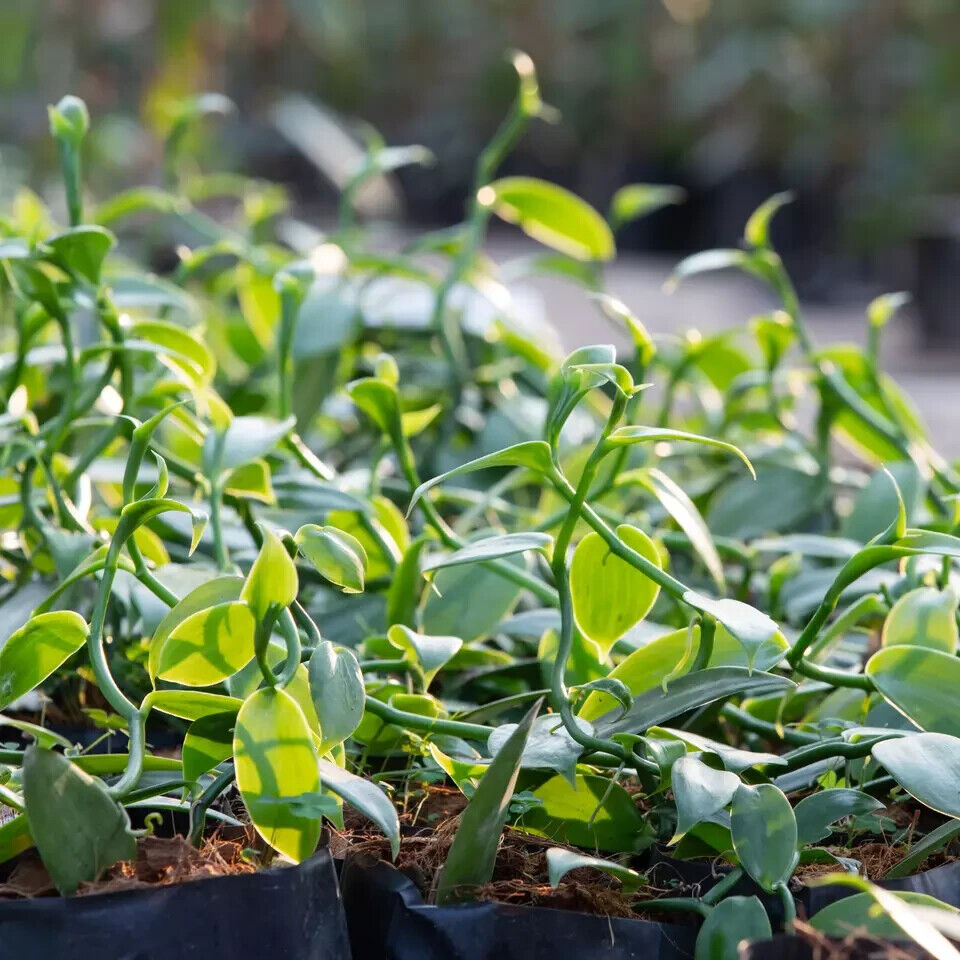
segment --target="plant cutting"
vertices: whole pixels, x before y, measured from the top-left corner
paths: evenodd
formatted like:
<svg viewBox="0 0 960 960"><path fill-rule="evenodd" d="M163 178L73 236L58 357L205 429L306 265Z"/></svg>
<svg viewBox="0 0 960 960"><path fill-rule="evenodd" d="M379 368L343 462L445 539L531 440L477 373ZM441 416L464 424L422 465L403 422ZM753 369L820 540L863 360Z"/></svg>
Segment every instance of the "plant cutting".
<svg viewBox="0 0 960 960"><path fill-rule="evenodd" d="M638 951L736 957L739 942L793 929L798 913L829 935L847 875L881 884L880 906L890 918L920 892L959 908L960 730L955 719L960 475L932 446L910 402L880 367L879 339L904 299L892 294L869 304L865 348L816 345L770 234L786 196L773 197L748 220L741 247L690 256L675 269L672 284L712 269L741 269L770 290L770 312L716 336L654 336L602 283L623 222L678 198L675 191L629 184L614 199L609 219L556 184L497 173L529 122L556 117L542 101L530 58L514 54L518 90L509 114L479 159L465 223L377 253L354 207L361 184L429 154L372 140L329 236L299 222L272 184L200 173L179 162L183 128L226 106L216 97L185 102L168 139L167 189L139 188L92 206L81 182L86 107L69 97L50 112L61 153L71 226L61 230L32 194L0 224L0 277L11 346L2 363L2 602L8 631L0 650L2 895L60 892L43 906L93 925L95 892L184 879L171 868L148 880L143 863L168 843L203 875L220 873L225 911L257 899L258 884L326 877L309 904L331 956L344 947L330 856L339 856L354 956L489 956L516 923L548 953L565 940L618 957ZM563 277L627 347L597 343L564 353L551 331L524 317L511 288L541 273ZM516 225L545 249L498 266L483 251L492 216ZM176 245L177 268L160 278L116 251L136 242ZM226 226L203 207L211 197L233 203L237 217ZM30 936L33 903L2 904ZM122 894L155 922L163 906Z"/></svg>

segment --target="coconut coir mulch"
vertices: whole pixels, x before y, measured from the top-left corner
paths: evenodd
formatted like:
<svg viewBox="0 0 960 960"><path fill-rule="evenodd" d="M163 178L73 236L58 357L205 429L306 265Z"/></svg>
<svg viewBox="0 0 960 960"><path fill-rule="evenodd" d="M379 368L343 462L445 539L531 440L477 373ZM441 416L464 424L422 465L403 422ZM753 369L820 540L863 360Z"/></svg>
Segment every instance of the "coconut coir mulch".
<svg viewBox="0 0 960 960"><path fill-rule="evenodd" d="M199 879L254 872L257 868L241 856L245 845L241 840L212 835L198 849L181 837L144 836L137 839L137 859L130 861L121 861L109 868L100 880L80 885L77 895L87 895L175 884ZM53 883L36 851L28 851L20 856L5 882L0 883L0 899L19 899L58 895Z"/></svg>

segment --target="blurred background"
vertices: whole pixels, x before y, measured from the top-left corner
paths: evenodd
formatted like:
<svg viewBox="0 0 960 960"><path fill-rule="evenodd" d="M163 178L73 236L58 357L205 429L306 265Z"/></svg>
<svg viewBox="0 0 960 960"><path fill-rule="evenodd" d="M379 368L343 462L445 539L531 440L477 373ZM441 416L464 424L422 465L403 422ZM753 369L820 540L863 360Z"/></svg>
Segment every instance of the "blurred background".
<svg viewBox="0 0 960 960"><path fill-rule="evenodd" d="M737 241L748 213L774 190L795 189L797 202L777 218L775 238L806 299L840 311L882 289L905 288L916 297L910 344L960 347L956 309L960 293L960 3L950 0L338 0L1 0L0 16L0 187L3 203L23 181L42 191L56 180L56 159L47 132L46 106L68 91L85 97L95 118L91 163L93 193L159 179L161 136L173 98L200 91L222 91L240 108L205 136L210 164L280 180L318 223L332 210L333 192L298 146L277 131L277 105L299 96L328 107L349 125L372 124L391 144L423 143L436 153L437 167L403 172L399 191L409 223L454 223L462 214L474 160L511 101L515 80L503 52L517 46L534 57L545 99L562 111L562 123L534 125L505 170L542 176L575 189L603 211L617 186L633 181L673 182L687 190L688 201L630 226L620 238L621 249L639 253L626 285L662 279L658 258Z"/></svg>

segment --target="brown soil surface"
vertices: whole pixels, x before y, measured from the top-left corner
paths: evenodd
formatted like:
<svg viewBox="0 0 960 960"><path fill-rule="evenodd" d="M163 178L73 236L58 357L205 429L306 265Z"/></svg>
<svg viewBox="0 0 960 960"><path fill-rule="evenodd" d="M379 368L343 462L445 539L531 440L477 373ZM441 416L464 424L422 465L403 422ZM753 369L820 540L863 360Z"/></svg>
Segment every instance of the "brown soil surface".
<svg viewBox="0 0 960 960"><path fill-rule="evenodd" d="M468 890L470 898L516 905L533 905L585 912L611 917L657 919L677 923L689 922L690 916L676 912L656 912L657 898L690 895L696 891L645 884L635 894L625 895L618 881L590 868L570 871L556 891L549 884L546 849L563 845L551 840L530 835L507 826L502 836L493 877L489 884ZM400 810L402 840L395 866L415 883L427 901L431 901L440 868L445 860L459 823L459 814L468 802L457 789L432 786ZM338 857L348 854L372 857L390 862L389 842L364 818L347 810L344 831L330 831L328 843L331 853Z"/></svg>
<svg viewBox="0 0 960 960"><path fill-rule="evenodd" d="M245 844L240 840L213 835L198 849L181 837L168 838L151 836L137 838L137 860L119 862L110 868L100 880L82 885L77 895L86 895L175 884L199 879L255 872L256 867L240 857ZM34 850L20 856L5 883L0 884L0 899L18 899L58 895L44 866Z"/></svg>
<svg viewBox="0 0 960 960"><path fill-rule="evenodd" d="M692 887L665 886L663 878L650 880L634 893L625 896L618 881L590 868L568 872L557 891L550 887L545 856L547 848L563 845L506 826L502 836L492 882L468 892L471 898L517 905L534 905L586 912L605 916L653 919L676 923L691 922L691 915L674 911L657 911L656 900L663 897L697 896L700 891ZM467 800L455 787L432 786L412 792L400 806L401 846L395 866L416 884L427 902L431 902L439 871L449 850ZM382 834L358 813L345 806L345 830L328 832L328 845L333 856L360 855L390 862L389 844ZM894 845L871 839L850 848L827 847L833 854L862 860L868 879L879 880L909 852L908 845ZM798 868L794 879L801 882L839 870L837 864L806 864ZM893 807L885 812L902 827L917 822L912 811ZM921 871L960 859L942 850L924 861Z"/></svg>

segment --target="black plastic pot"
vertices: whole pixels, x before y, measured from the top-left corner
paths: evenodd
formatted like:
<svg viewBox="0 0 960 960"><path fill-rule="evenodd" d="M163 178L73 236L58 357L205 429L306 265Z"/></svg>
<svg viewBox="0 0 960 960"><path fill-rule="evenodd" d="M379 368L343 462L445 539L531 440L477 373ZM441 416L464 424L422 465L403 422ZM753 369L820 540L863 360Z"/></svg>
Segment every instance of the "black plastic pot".
<svg viewBox="0 0 960 960"><path fill-rule="evenodd" d="M825 953L815 948L812 942L799 936L778 935L770 939L751 942L742 946L740 950L740 960L816 960ZM849 939L842 941L831 940L828 956L842 955L847 960L884 960L891 955L886 943L864 939ZM906 956L925 957L929 955L913 945L904 943L897 943L897 957Z"/></svg>
<svg viewBox="0 0 960 960"><path fill-rule="evenodd" d="M879 881L878 885L888 890L914 892L927 894L960 909L960 860L903 878ZM704 893L730 869L724 865L716 868L702 861L685 861L673 859L655 850L650 855L654 879L661 884L674 878L686 885L698 885ZM793 894L798 907L808 919L832 903L858 892L850 887L834 884L826 886L811 887L804 885ZM758 895L775 925L782 923L782 906L778 897L766 894L749 878L744 876L730 892L735 895Z"/></svg>
<svg viewBox="0 0 960 960"><path fill-rule="evenodd" d="M67 898L46 898L0 902L0 956L18 960L49 960L68 957L72 960L266 960L350 960L349 940L335 871L328 851L322 850L299 866L269 869L258 873L206 879L142 890Z"/></svg>
<svg viewBox="0 0 960 960"><path fill-rule="evenodd" d="M556 909L482 902L440 907L427 905L412 881L390 865L367 858L348 856L341 872L341 885L354 960L569 960L583 956L595 960L685 960L692 957L697 927L598 916Z"/></svg>

